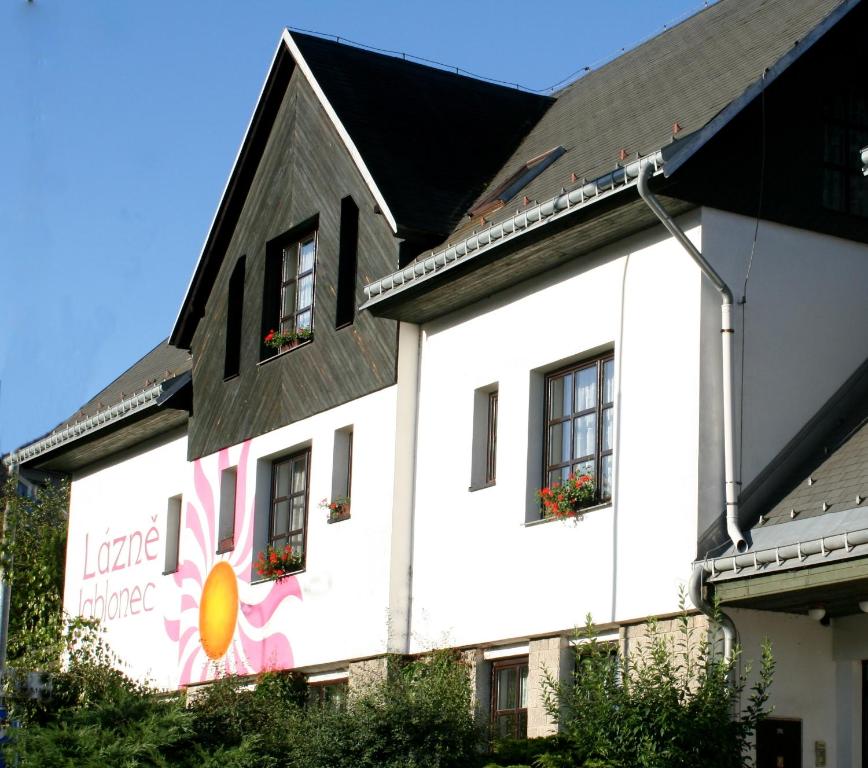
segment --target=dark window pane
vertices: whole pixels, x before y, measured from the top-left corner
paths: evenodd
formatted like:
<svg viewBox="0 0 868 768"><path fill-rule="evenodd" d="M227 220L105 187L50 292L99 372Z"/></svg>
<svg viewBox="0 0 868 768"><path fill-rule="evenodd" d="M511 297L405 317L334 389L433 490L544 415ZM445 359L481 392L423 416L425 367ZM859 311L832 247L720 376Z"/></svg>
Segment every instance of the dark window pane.
<svg viewBox="0 0 868 768"><path fill-rule="evenodd" d="M567 375L552 379L550 383L550 389L549 393L550 399L549 419L559 418L572 412L572 374Z"/></svg>
<svg viewBox="0 0 868 768"><path fill-rule="evenodd" d="M516 688L517 670L514 666L501 669L497 671L497 710L516 708Z"/></svg>
<svg viewBox="0 0 868 768"><path fill-rule="evenodd" d="M283 251L283 258L282 281L286 283L294 279L296 275L296 263L295 246Z"/></svg>
<svg viewBox="0 0 868 768"><path fill-rule="evenodd" d="M842 165L845 161L845 131L842 125L827 123L825 127L824 156L824 161Z"/></svg>
<svg viewBox="0 0 868 768"><path fill-rule="evenodd" d="M499 738L506 738L515 736L516 730L516 716L513 714L505 714L497 716L495 724L495 732Z"/></svg>
<svg viewBox="0 0 868 768"><path fill-rule="evenodd" d="M569 467L564 467L559 469L550 471L548 474L548 480L547 484L551 486L556 483L561 484L567 479L569 472Z"/></svg>
<svg viewBox="0 0 868 768"><path fill-rule="evenodd" d="M289 515L290 505L288 501L279 501L274 506L274 513L273 534L279 535L285 534L289 529Z"/></svg>
<svg viewBox="0 0 868 768"><path fill-rule="evenodd" d="M571 443L570 426L570 422L563 422L549 427L549 452L548 461L549 465L559 464L569 462L571 457L570 450Z"/></svg>
<svg viewBox="0 0 868 768"><path fill-rule="evenodd" d="M612 467L613 465L612 456L603 456L601 463L600 495L602 499L607 499L611 497L612 481Z"/></svg>

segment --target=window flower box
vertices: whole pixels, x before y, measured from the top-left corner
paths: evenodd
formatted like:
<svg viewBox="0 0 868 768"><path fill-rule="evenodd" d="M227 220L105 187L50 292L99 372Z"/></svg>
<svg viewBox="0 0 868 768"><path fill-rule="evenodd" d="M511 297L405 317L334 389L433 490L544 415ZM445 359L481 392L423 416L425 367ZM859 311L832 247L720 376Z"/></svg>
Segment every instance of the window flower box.
<svg viewBox="0 0 868 768"><path fill-rule="evenodd" d="M313 333L311 328L300 328L296 330L284 333L279 331L271 330L265 335L263 341L266 346L281 352L289 350L309 341L313 339Z"/></svg>
<svg viewBox="0 0 868 768"><path fill-rule="evenodd" d="M345 496L339 496L330 502L324 498L319 504L320 508L324 509L327 513L327 521L329 524L343 521L350 518L350 498Z"/></svg>
<svg viewBox="0 0 868 768"><path fill-rule="evenodd" d="M277 548L270 545L263 551L259 552L254 565L257 574L264 579L275 579L279 581L303 569L304 565L304 556L302 552L297 552L289 545L282 548Z"/></svg>
<svg viewBox="0 0 868 768"><path fill-rule="evenodd" d="M570 474L565 482L561 483L556 482L537 491L537 497L540 503L543 519L563 519L576 518L580 511L597 504L596 489L593 478L588 474L578 475Z"/></svg>

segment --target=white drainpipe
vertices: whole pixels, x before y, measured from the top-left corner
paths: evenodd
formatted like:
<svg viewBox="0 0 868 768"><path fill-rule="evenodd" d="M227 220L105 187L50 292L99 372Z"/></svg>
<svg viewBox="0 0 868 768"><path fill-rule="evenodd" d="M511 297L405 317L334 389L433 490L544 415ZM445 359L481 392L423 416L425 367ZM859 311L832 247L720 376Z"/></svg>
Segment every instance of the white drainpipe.
<svg viewBox="0 0 868 768"><path fill-rule="evenodd" d="M732 355L734 331L732 321L732 309L733 299L731 290L681 229L675 223L648 188L648 180L653 172L653 168L650 164L642 167L639 174L637 188L641 197L664 226L683 247L721 294L722 381L724 434L726 517L727 532L738 553L743 553L749 547L738 522L738 496L735 474L732 382Z"/></svg>
<svg viewBox="0 0 868 768"><path fill-rule="evenodd" d="M702 590L704 575L704 568L702 564L695 565L688 584L688 594L695 607L704 614L717 622L722 630L724 643L723 654L725 663L730 663L734 647L737 641L737 632L733 622L729 616L718 610L704 598Z"/></svg>

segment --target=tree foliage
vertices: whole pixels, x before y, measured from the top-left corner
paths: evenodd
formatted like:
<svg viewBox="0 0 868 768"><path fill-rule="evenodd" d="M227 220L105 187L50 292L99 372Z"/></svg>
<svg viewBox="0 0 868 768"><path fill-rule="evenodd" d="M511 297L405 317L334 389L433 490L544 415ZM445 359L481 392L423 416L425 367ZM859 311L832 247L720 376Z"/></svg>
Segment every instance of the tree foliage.
<svg viewBox="0 0 868 768"><path fill-rule="evenodd" d="M67 483L54 486L48 483L40 488L35 499L24 498L16 494L14 480L9 479L3 488L0 509L6 509L0 548L0 561L11 587L7 664L14 669L49 670L58 668L62 649L63 624L62 601L69 490Z"/></svg>

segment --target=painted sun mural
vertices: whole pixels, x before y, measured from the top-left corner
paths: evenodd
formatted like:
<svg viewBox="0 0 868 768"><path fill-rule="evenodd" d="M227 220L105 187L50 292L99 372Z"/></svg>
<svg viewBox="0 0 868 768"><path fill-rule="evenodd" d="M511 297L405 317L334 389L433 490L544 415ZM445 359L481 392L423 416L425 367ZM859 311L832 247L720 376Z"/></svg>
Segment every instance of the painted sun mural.
<svg viewBox="0 0 868 768"><path fill-rule="evenodd" d="M250 584L253 557L254 517L253 493L248 499L248 484L255 479L255 462L250 459L250 446L247 442L193 463L194 497L185 504L178 569L174 577L179 593L179 617L164 619L166 633L178 646L179 685L201 682L225 674L251 674L267 669L285 669L294 667L293 654L285 621L275 621L279 608L290 598L303 599L299 584L295 576L260 584ZM219 494L221 473L233 465L236 469L236 493L234 549L217 555Z"/></svg>

